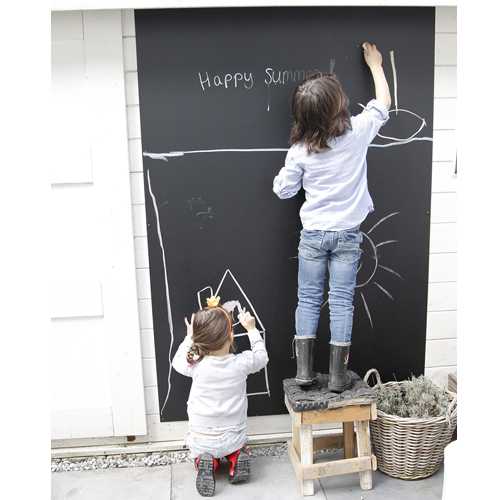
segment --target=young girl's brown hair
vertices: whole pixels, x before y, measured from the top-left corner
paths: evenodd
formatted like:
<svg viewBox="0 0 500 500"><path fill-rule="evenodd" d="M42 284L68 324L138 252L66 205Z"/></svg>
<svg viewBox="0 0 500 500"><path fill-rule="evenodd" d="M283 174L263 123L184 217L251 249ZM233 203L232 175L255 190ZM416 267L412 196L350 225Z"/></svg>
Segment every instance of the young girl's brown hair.
<svg viewBox="0 0 500 500"><path fill-rule="evenodd" d="M309 152L318 152L329 148L328 142L331 138L341 136L347 130L351 128L350 114L348 109L349 101L339 81L334 74L315 73L307 78L295 89L292 100L292 111L294 123L291 130L290 139L291 145L302 141Z"/></svg>
<svg viewBox="0 0 500 500"><path fill-rule="evenodd" d="M233 349L232 340L232 319L229 313L221 307L207 307L196 312L193 317L192 344L187 354L187 361L191 364L200 361L203 357L211 352L217 351L223 348L229 340ZM197 356L196 361L193 356Z"/></svg>

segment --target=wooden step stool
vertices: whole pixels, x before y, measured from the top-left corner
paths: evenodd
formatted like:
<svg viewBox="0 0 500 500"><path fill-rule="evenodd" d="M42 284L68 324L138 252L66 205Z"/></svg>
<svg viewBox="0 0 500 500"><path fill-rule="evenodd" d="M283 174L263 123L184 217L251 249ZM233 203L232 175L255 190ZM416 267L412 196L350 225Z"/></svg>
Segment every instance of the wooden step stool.
<svg viewBox="0 0 500 500"><path fill-rule="evenodd" d="M352 389L340 394L331 393L327 387L328 376L318 374L318 382L309 388L302 388L297 386L294 379L285 379L283 383L285 394L285 403L292 420L292 440L288 444L289 455L297 477L303 496L314 495L314 479L342 474L359 473L361 490L368 490L372 488L372 473L377 467L376 457L372 454L369 430L369 421L377 419L375 392L354 372L350 372L355 380ZM315 463L312 455L315 451L330 448L344 448L344 459ZM343 434L313 437L312 428L314 424L337 423L342 422ZM354 423L357 429L354 433Z"/></svg>

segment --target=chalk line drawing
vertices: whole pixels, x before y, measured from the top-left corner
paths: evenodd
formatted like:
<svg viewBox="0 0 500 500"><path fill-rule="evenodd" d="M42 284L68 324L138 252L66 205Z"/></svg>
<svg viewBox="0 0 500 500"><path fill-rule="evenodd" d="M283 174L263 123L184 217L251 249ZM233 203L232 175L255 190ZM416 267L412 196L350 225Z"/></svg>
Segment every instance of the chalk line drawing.
<svg viewBox="0 0 500 500"><path fill-rule="evenodd" d="M163 278L164 280L167 314L169 329L170 342L168 354L168 359L169 363L167 379L168 383L167 392L163 405L160 412L160 416L162 414L166 404L170 395L171 385L172 359L172 353L174 338L174 334L172 316L170 294L167 271L166 259L166 255L163 240L160 222L159 213L156 197L152 190L149 169L147 173L148 190L152 201L156 220L156 230L162 254Z"/></svg>
<svg viewBox="0 0 500 500"><path fill-rule="evenodd" d="M372 284L386 296L392 300L395 300L391 293L375 279L378 270L381 269L397 277L402 280L403 278L398 272L387 266L380 264L379 248L385 245L397 243L397 240L388 240L376 243L370 234L383 223L401 212L395 211L381 218L366 232L362 231L363 237L363 242L367 248L363 254L357 269L358 274L364 265L371 265L372 267L363 281L356 284L356 291L360 294L364 308L372 329L374 325L372 315L369 308L368 303L362 289ZM322 309L328 304L328 300L325 300L320 308Z"/></svg>
<svg viewBox="0 0 500 500"><path fill-rule="evenodd" d="M394 92L395 110L397 116L398 110L398 103L397 82L397 74L396 70L394 54L394 50L390 50L390 57L392 69L393 76Z"/></svg>
<svg viewBox="0 0 500 500"><path fill-rule="evenodd" d="M394 94L394 109L389 109L389 114L394 113L397 117L399 112L411 115L418 119L420 123L418 129L407 137L396 137L388 136L378 133L377 137L391 142L381 143L372 143L367 147L372 148L384 148L404 145L416 141L433 141L433 137L417 136L427 125L425 118L410 110L399 107L397 74L394 49L389 51L392 69ZM222 149L189 150L181 151L172 151L161 153L143 152L143 156L156 160L168 161L169 158L175 158L190 154L218 153L243 152L247 153L256 152L287 152L289 148L226 148ZM330 58L330 73L332 73L335 66L335 58ZM268 85L268 96L267 111L270 111L270 85ZM361 108L365 108L364 104L358 103Z"/></svg>
<svg viewBox="0 0 500 500"><path fill-rule="evenodd" d="M373 143L369 145L369 147L382 148L402 145L417 141L433 141L432 137L417 136L427 125L425 118L410 110L399 107L398 94L398 88L397 73L395 59L395 54L394 50L390 50L390 59L392 68L393 80L393 85L394 109L389 109L389 114L394 113L397 117L399 112L408 114L417 118L420 122L419 126L415 132L406 137L398 137L386 136L378 132L377 137L391 142L385 143ZM366 107L360 103L357 104L364 109Z"/></svg>
<svg viewBox="0 0 500 500"><path fill-rule="evenodd" d="M238 320L234 316L235 311L240 310L244 307L251 312L256 321L256 327L262 336L265 343L266 339L266 330L253 304L248 297L243 288L230 269L226 269L215 290L211 286L207 286L197 291L197 298L200 309L204 306L203 293L208 291L210 296L222 296L223 299L230 298L221 306L228 310L231 314L233 319L233 329L235 338L243 337L247 335L246 331L238 331L234 328L240 324ZM266 365L263 370L266 390L247 393L247 396L266 395L270 396L270 392L267 367ZM234 298L234 290L222 293L221 291L225 288L231 289L231 286L236 288L236 293L240 295L240 300ZM251 376L259 376L260 372Z"/></svg>
<svg viewBox="0 0 500 500"><path fill-rule="evenodd" d="M199 197L194 197L187 200L188 205L191 213L195 216L200 229L202 230L215 219L216 214L214 210L203 198Z"/></svg>
<svg viewBox="0 0 500 500"><path fill-rule="evenodd" d="M181 157L185 155L192 154L216 153L231 152L243 152L247 153L258 152L287 152L288 148L227 148L225 149L195 150L177 151L172 151L163 153L159 153L143 152L143 156L148 157L152 159L159 160L168 161L169 158Z"/></svg>

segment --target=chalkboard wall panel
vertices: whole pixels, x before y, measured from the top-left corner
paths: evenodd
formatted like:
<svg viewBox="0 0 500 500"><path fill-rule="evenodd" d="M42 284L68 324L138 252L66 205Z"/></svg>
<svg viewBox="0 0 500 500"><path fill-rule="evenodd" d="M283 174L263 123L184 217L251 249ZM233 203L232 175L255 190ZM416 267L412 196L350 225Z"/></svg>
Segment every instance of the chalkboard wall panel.
<svg viewBox="0 0 500 500"><path fill-rule="evenodd" d="M361 226L365 235L356 296L351 367L362 374L370 367L377 367L385 379L423 373L425 353L433 110L434 8L330 8L272 8L140 10L135 13L148 240L161 421L185 420L190 380L172 371L170 361L185 333L183 318L198 308L197 291L209 285L215 291L224 276L221 291L223 300L239 299L252 305L265 332L270 359L267 371L251 376L248 383L250 415L266 415L284 412L281 379L295 375L292 351L297 284L297 247L300 228L298 213L304 195L282 202L271 192L272 181L284 161L290 124L290 98L293 88L308 70L336 71L350 97L352 114L372 97L372 83L359 46L365 40L374 40L383 54L386 72L393 92L391 119L375 142L368 155L369 185L376 209ZM328 306L323 307L315 369L328 371ZM237 337L237 348L245 348L245 338ZM251 151L219 151L223 149L247 149Z"/></svg>

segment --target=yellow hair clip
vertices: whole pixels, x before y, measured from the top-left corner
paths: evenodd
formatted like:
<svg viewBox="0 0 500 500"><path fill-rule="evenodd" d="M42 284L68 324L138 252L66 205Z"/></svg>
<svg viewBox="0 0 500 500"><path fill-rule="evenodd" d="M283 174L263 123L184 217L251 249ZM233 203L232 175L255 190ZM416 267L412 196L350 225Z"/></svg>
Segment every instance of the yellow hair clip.
<svg viewBox="0 0 500 500"><path fill-rule="evenodd" d="M220 297L218 296L213 296L206 299L207 305L207 306L211 308L214 307L218 307L220 301Z"/></svg>

